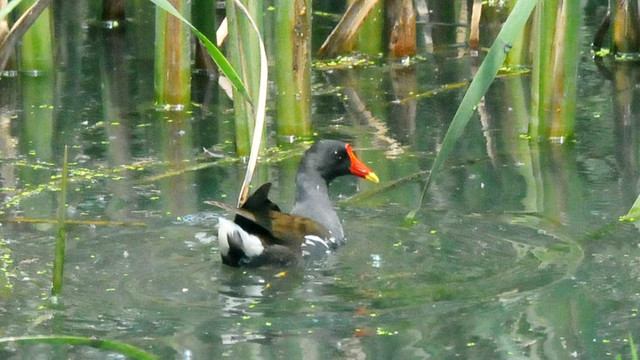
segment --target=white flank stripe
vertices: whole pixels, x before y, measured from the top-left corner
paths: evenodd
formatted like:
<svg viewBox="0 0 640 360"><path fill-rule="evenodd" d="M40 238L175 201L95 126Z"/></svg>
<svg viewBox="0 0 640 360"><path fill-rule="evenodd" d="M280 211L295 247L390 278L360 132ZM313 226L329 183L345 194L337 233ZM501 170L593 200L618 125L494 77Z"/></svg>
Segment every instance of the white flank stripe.
<svg viewBox="0 0 640 360"><path fill-rule="evenodd" d="M316 243L320 243L326 247L329 248L329 247L326 242L326 241L319 237L315 235L306 235L305 238L305 243L311 245L316 245Z"/></svg>

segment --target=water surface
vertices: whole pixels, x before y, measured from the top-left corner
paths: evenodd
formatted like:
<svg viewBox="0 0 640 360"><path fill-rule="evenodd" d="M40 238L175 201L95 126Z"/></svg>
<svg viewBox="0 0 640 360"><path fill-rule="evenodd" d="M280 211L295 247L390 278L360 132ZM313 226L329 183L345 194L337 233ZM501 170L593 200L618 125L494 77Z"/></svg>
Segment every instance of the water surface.
<svg viewBox="0 0 640 360"><path fill-rule="evenodd" d="M147 226L73 225L69 226L64 289L56 305L49 298L55 229L51 224L1 222L0 231L0 331L3 336L44 335L90 336L133 344L163 358L367 359L603 359L629 353L628 336L640 339L638 322L640 238L634 225L618 221L637 197L639 120L632 101L626 108L615 85L600 75L590 58L586 36L581 60L576 140L562 145L530 142L526 137L528 114L527 75L498 79L480 105L452 157L434 181L413 224L402 224L406 214L420 205L425 178L465 89L441 87L469 80L482 59L469 57L458 43L439 50L426 48L409 66L378 59L364 66L314 70L313 129L317 138L334 138L352 142L358 154L381 178L380 186L351 178L338 179L331 188L349 243L314 266L295 268L233 269L221 265L215 236L216 217L229 215L202 203L209 199L234 203L244 171L243 162L234 154L231 104L212 79L194 74L194 103L187 112L164 112L154 108L148 28L134 22L125 36L82 25L55 74L36 77L25 74L1 79L0 130L0 202L4 218L56 219L63 146L69 145L72 180L68 197L68 217L72 220L143 223ZM267 151L258 169L255 183L274 182L272 198L288 211L294 199L293 178L304 144L278 146L270 124ZM86 347L11 344L1 350L3 359L52 358L105 359L119 356ZM223 156L224 160L208 158L203 147ZM405 178L391 189L382 186ZM436 95L413 97L436 89ZM624 93L638 96L635 86ZM270 122L278 116L270 109Z"/></svg>

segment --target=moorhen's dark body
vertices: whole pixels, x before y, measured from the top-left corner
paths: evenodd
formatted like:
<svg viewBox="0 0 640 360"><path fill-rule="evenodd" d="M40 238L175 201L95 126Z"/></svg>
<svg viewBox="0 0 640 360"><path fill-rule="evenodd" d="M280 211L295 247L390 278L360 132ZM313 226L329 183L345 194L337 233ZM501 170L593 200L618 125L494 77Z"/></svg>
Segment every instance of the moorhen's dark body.
<svg viewBox="0 0 640 360"><path fill-rule="evenodd" d="M328 185L336 176L353 175L378 183L378 176L356 157L349 144L334 140L323 140L316 143L306 151L300 163L296 177L296 199L291 214L282 213L279 207L268 199L271 183L266 183L254 192L240 209L212 201L207 203L227 209L237 214L233 222L219 217L218 237L220 254L224 263L231 266L259 266L265 264L292 265L298 263L304 258L324 254L338 246L344 239L344 233L339 219L331 203L328 193Z"/></svg>

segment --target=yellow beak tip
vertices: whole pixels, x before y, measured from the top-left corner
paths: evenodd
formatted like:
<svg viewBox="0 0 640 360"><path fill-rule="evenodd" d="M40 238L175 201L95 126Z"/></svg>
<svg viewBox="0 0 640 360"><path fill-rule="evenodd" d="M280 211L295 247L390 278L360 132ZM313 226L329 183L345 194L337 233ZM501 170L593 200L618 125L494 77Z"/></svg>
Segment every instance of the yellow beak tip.
<svg viewBox="0 0 640 360"><path fill-rule="evenodd" d="M365 179L375 183L379 183L379 179L377 175L373 172L371 172L365 176Z"/></svg>

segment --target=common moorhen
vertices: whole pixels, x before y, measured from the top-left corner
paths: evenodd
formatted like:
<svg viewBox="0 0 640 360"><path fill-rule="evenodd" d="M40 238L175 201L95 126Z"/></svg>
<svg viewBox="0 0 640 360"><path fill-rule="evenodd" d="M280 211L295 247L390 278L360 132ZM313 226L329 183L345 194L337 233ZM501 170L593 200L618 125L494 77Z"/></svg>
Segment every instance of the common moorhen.
<svg viewBox="0 0 640 360"><path fill-rule="evenodd" d="M291 214L281 212L279 207L267 198L272 183L265 183L252 194L241 208L237 208L213 201L205 202L236 213L234 222L219 217L218 236L220 253L224 264L237 267L271 264L280 265L291 265L299 263L303 258L315 258L337 247L344 239L344 232L337 214L332 205L328 193L328 185L336 176L353 175L378 183L378 176L354 155L350 144L334 140L322 140L317 142L306 151L299 165L296 177L296 199Z"/></svg>

